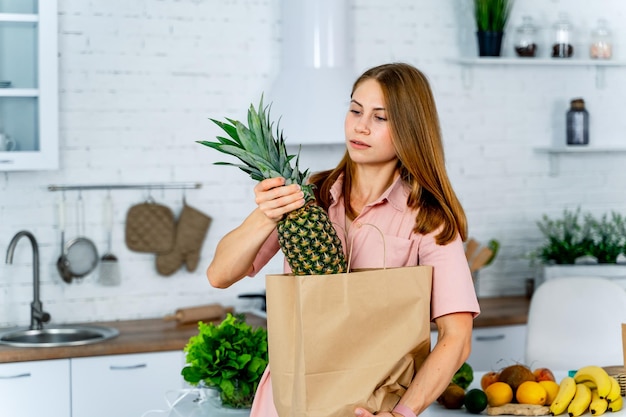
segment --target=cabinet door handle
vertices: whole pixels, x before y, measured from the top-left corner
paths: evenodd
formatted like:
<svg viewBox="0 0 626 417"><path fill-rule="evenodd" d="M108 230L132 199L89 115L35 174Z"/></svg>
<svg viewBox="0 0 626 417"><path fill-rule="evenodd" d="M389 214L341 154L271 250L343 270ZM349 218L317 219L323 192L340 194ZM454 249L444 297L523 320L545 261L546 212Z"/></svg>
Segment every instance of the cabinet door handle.
<svg viewBox="0 0 626 417"><path fill-rule="evenodd" d="M19 378L30 377L31 375L31 373L27 372L29 373L25 373L19 374L6 376L2 375L0 375L0 379L15 379Z"/></svg>
<svg viewBox="0 0 626 417"><path fill-rule="evenodd" d="M140 364L124 366L120 366L112 365L110 366L110 370L116 371L117 370L131 370L135 369L146 368L147 366L147 364L143 363L145 364Z"/></svg>
<svg viewBox="0 0 626 417"><path fill-rule="evenodd" d="M476 336L475 340L478 341L492 341L501 340L505 338L506 336L503 334L499 334L495 335L492 335Z"/></svg>

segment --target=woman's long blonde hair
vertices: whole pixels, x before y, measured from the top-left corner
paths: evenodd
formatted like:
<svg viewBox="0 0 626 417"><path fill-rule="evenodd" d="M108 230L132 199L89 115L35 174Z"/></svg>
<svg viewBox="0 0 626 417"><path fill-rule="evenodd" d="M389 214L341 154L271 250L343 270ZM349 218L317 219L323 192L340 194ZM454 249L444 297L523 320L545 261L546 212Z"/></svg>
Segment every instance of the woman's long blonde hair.
<svg viewBox="0 0 626 417"><path fill-rule="evenodd" d="M449 244L459 233L463 241L467 239L467 223L464 211L451 185L445 167L445 159L437 110L430 86L424 74L411 65L403 63L391 63L374 67L363 73L355 82L352 89L352 95L357 87L366 80L373 79L378 82L382 90L390 132L398 160L398 170L402 179L411 188L407 203L409 207L418 209L414 229L415 233L426 234L442 227L436 238L438 244ZM340 175L344 173L343 192L347 214L355 218L356 214L350 204L350 195L351 185L354 178L354 165L347 151L335 169L318 173L312 176L310 182L315 184L315 193L319 204L327 210L331 202L330 188Z"/></svg>

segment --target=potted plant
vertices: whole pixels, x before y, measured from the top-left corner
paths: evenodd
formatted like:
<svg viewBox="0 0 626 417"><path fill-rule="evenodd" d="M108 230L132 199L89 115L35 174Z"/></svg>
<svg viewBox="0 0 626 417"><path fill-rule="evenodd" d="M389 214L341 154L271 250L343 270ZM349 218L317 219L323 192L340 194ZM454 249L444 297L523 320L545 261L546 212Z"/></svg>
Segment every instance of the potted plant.
<svg viewBox="0 0 626 417"><path fill-rule="evenodd" d="M185 381L194 386L202 385L218 390L222 406L234 408L250 408L259 382L268 362L267 330L261 327L254 329L246 323L243 315L235 316L229 313L219 325L198 322L199 333L191 337L184 349L186 356L186 366L182 369L181 373Z"/></svg>
<svg viewBox="0 0 626 417"><path fill-rule="evenodd" d="M503 35L511 10L513 4L513 0L474 0L474 15L476 24L479 52L479 56L500 56Z"/></svg>
<svg viewBox="0 0 626 417"><path fill-rule="evenodd" d="M566 276L585 275L611 277L626 277L626 265L621 265L622 257L626 256L626 217L614 211L609 214L605 214L598 218L589 213L582 214L580 208L574 211L564 210L562 218L551 219L545 214L537 224L544 238L544 243L534 252L534 257L542 261L543 266L543 279L549 279Z"/></svg>

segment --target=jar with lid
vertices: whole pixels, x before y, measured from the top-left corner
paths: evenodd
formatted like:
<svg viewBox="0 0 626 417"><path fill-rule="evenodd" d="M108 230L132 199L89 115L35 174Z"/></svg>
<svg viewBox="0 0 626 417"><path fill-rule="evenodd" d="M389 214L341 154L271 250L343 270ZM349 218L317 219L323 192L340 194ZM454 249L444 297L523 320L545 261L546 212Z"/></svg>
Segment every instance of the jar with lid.
<svg viewBox="0 0 626 417"><path fill-rule="evenodd" d="M534 25L532 17L528 16L522 16L522 23L516 30L514 44L516 54L520 57L535 57L537 52L537 42L536 44L537 27Z"/></svg>
<svg viewBox="0 0 626 417"><path fill-rule="evenodd" d="M570 108L566 114L567 145L587 145L589 142L589 114L585 107L585 101L581 98L577 98L572 100L571 99Z"/></svg>
<svg viewBox="0 0 626 417"><path fill-rule="evenodd" d="M557 22L554 24L553 29L554 34L552 48L552 57L559 58L568 58L574 55L574 50L572 36L572 26L566 13L561 13Z"/></svg>
<svg viewBox="0 0 626 417"><path fill-rule="evenodd" d="M612 42L611 33L605 19L599 19L596 27L591 34L590 57L594 59L610 59L612 55Z"/></svg>

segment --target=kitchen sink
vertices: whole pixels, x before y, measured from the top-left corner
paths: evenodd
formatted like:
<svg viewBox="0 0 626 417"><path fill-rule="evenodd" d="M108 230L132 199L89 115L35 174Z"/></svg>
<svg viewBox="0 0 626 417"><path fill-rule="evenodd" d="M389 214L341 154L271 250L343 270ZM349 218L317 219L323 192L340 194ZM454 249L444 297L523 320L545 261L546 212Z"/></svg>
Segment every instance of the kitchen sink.
<svg viewBox="0 0 626 417"><path fill-rule="evenodd" d="M32 330L28 328L19 328L0 331L0 345L7 345L17 347L55 347L76 346L101 342L115 337L120 333L117 329L109 327L90 325L56 325L37 330Z"/></svg>

